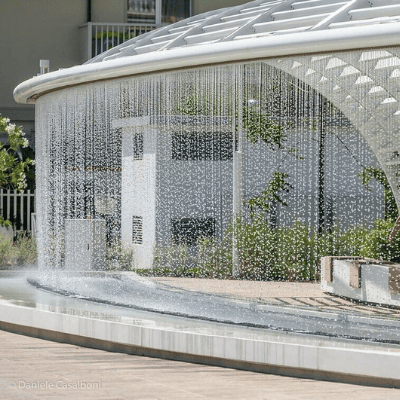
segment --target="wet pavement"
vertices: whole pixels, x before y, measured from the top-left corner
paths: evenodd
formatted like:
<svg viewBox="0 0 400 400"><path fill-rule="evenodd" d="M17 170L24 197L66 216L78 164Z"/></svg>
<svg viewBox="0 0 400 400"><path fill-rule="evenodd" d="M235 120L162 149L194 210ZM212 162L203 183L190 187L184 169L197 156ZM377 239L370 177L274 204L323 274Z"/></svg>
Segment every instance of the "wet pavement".
<svg viewBox="0 0 400 400"><path fill-rule="evenodd" d="M400 307L390 307L373 304L368 304L332 295L321 290L319 282L286 282L274 281L270 282L256 281L223 280L211 279L181 278L163 277L155 277L150 279L173 288L178 288L182 290L195 291L216 294L236 299L245 299L264 304L320 311L332 311L337 312L342 311L353 314L366 315L372 317L387 318L393 320L400 320Z"/></svg>

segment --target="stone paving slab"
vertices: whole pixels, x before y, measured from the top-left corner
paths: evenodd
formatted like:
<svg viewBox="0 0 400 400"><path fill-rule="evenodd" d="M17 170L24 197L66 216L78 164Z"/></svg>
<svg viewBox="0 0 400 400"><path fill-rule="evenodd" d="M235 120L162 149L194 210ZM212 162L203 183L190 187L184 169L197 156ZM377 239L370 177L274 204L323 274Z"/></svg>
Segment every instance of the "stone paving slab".
<svg viewBox="0 0 400 400"><path fill-rule="evenodd" d="M286 377L208 366L108 352L48 341L0 331L0 400L21 399L59 399L118 400L122 399L143 400L161 400L200 399L231 400L242 399L263 400L322 399L326 400L349 399L377 400L400 399L400 390L370 387Z"/></svg>

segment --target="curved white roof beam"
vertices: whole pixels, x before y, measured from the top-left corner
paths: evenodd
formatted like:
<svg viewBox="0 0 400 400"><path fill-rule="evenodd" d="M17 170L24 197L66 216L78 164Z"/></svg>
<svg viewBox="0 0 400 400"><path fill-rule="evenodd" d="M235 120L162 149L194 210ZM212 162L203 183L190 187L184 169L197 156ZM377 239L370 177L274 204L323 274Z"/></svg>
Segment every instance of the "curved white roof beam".
<svg viewBox="0 0 400 400"><path fill-rule="evenodd" d="M23 103L32 102L42 94L64 87L101 80L146 73L230 62L260 59L279 56L400 45L400 8L397 1L391 0L258 0L247 4L210 12L190 18L139 36L103 53L81 66L69 68L32 78L18 86L13 93L16 101Z"/></svg>
<svg viewBox="0 0 400 400"><path fill-rule="evenodd" d="M393 118L396 122L396 126L400 127L400 117L399 106L400 94L392 90L393 97L378 83L380 76L369 76L363 75L362 66L362 61L373 61L375 65L374 72L376 66L383 67L388 66L392 67L397 63L392 54L386 51L368 52L357 51L349 53L341 53L330 56L316 57L309 56L295 57L281 61L272 60L265 62L282 70L306 83L318 92L325 96L328 100L342 111L364 138L378 159L387 176L398 202L400 198L398 171L400 160L394 159L395 151L400 152L400 131L393 132ZM400 70L394 70L398 71L392 79L398 79L400 75ZM349 64L351 60L357 60L354 66ZM365 90L360 90L361 86ZM375 80L371 78L379 78Z"/></svg>

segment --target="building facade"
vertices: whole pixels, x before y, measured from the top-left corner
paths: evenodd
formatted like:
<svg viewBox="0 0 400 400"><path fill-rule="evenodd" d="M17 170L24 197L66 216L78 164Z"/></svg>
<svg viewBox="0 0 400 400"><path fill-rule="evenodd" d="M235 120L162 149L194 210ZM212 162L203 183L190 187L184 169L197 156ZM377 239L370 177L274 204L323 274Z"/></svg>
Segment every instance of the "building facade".
<svg viewBox="0 0 400 400"><path fill-rule="evenodd" d="M34 106L17 104L13 98L13 90L19 83L36 75L39 71L39 60L44 59L50 61L50 70L53 71L83 63L97 54L136 36L162 26L173 23L196 14L245 2L241 0L219 0L215 1L185 0L40 0L33 1L27 0L1 0L0 5L0 30L1 36L0 49L2 57L0 80L0 114L9 118L23 127L31 146L35 146L34 125L35 115Z"/></svg>

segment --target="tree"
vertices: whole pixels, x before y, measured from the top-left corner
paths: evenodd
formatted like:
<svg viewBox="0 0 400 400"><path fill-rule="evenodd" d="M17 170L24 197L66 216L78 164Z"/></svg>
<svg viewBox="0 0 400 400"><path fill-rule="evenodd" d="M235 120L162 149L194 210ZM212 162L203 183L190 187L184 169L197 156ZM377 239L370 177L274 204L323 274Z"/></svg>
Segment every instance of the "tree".
<svg viewBox="0 0 400 400"><path fill-rule="evenodd" d="M281 151L288 155L292 155L299 160L303 159L299 154L298 149L285 146L288 138L287 129L294 125L289 122L282 123L277 119L272 117L266 108L260 106L261 100L252 100L256 103L252 105L248 95L246 92L244 104L240 114L236 106L234 117L236 121L236 132L239 128L239 118L244 129L246 138L253 146L259 142L266 144L269 149L273 151ZM278 170L273 172L267 187L260 195L252 197L244 202L254 216L257 209L265 213L270 213L276 203L287 206L281 195L290 191L293 187L288 181L289 175L280 171L278 166ZM211 115L217 113L220 106L221 102L216 99L212 102L205 96L194 91L190 95L180 101L182 102L175 108L174 112L178 114L191 116L204 115Z"/></svg>
<svg viewBox="0 0 400 400"><path fill-rule="evenodd" d="M366 189L369 191L371 190L369 186L370 180L374 179L383 186L384 190L385 215L385 219L392 222L396 221L399 212L397 206L396 201L385 173L382 169L371 166L367 167L364 167L362 171L358 175Z"/></svg>
<svg viewBox="0 0 400 400"><path fill-rule="evenodd" d="M274 121L268 114L257 109L253 109L250 107L243 107L243 127L246 132L246 137L252 144L256 144L260 140L266 144L271 150L281 149L286 141L287 136L282 125ZM293 152L293 149L289 150Z"/></svg>
<svg viewBox="0 0 400 400"><path fill-rule="evenodd" d="M300 160L304 159L298 153L298 149L285 147L288 136L285 128L290 128L290 123L282 124L272 118L266 110L261 110L261 108L243 107L243 118L242 116L243 127L246 133L246 137L252 144L256 144L260 141L266 144L271 150L275 151L279 150L284 152L288 155L294 155L296 159ZM289 174L279 171L279 165L278 170L273 172L267 187L260 195L251 198L245 201L245 205L249 208L252 214L258 209L265 213L270 213L278 202L284 206L288 206L281 196L282 194L287 193L294 187L288 182Z"/></svg>
<svg viewBox="0 0 400 400"><path fill-rule="evenodd" d="M20 126L10 123L10 119L0 116L0 132L3 132L7 134L7 139L5 143L0 142L0 188L11 189L20 192L24 190L27 185L27 173L30 166L34 165L34 161L29 158L22 159L22 149L28 148L28 141L24 136L24 132L22 131ZM0 215L0 226L11 226L11 222L6 220Z"/></svg>
<svg viewBox="0 0 400 400"><path fill-rule="evenodd" d="M275 202L279 203L287 207L287 203L283 200L281 196L284 192L288 193L293 186L286 180L288 178L288 174L276 171L272 173L272 178L269 182L267 187L260 196L256 196L246 201L245 203L252 212L256 208L260 209L264 212L268 213Z"/></svg>

